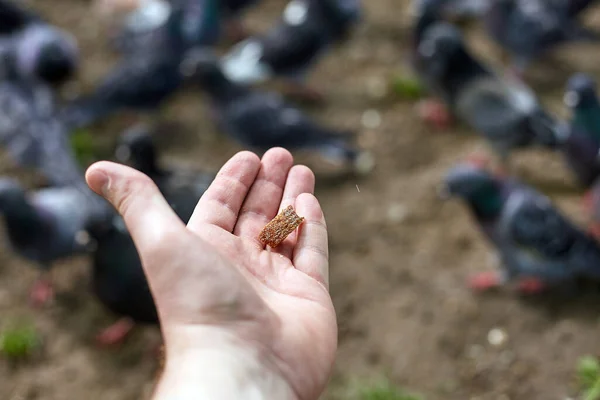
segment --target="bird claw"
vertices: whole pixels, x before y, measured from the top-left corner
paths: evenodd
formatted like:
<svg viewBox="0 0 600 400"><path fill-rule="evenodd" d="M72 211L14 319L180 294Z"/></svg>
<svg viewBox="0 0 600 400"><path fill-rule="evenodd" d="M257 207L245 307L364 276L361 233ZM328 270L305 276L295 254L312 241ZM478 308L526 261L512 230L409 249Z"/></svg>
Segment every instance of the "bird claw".
<svg viewBox="0 0 600 400"><path fill-rule="evenodd" d="M112 346L122 344L125 339L134 327L134 323L130 320L125 318L118 321L104 330L96 336L96 341L99 346Z"/></svg>
<svg viewBox="0 0 600 400"><path fill-rule="evenodd" d="M49 302L54 298L54 290L51 282L47 280L43 279L38 279L34 284L31 290L30 295L30 300L31 304L35 307L41 307L45 305Z"/></svg>
<svg viewBox="0 0 600 400"><path fill-rule="evenodd" d="M519 281L518 285L518 289L520 293L527 294L538 294L542 292L546 289L546 286L543 282L536 278L527 278Z"/></svg>
<svg viewBox="0 0 600 400"><path fill-rule="evenodd" d="M425 122L431 124L442 131L449 128L452 123L452 118L446 106L441 101L434 99L428 99L420 102L417 106L417 110L421 119Z"/></svg>
<svg viewBox="0 0 600 400"><path fill-rule="evenodd" d="M500 275L496 272L485 272L479 273L472 277L468 281L468 285L471 289L480 292L485 291L502 286L502 281Z"/></svg>

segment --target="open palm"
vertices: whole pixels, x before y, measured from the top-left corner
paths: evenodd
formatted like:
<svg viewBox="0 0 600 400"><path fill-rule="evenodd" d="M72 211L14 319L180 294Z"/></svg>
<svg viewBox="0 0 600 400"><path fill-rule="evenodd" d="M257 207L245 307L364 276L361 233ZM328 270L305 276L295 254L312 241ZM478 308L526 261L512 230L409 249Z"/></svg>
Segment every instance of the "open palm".
<svg viewBox="0 0 600 400"><path fill-rule="evenodd" d="M90 167L87 178L91 188L108 199L122 215L138 248L159 313L167 351L167 363L172 353L189 350L190 345L206 346L201 335L209 327L219 329L258 349L265 360L282 375L300 399L316 399L326 384L333 362L337 339L335 315L328 291L328 257L327 234L324 217L318 202L314 196L314 174L305 166L293 166L293 159L288 151L278 148L267 151L261 160L251 152L239 152L225 164L198 204L187 226L177 218L149 178L127 167L103 162ZM259 232L280 210L291 204L306 221L276 249L265 249L258 239ZM111 181L106 186L105 177Z"/></svg>

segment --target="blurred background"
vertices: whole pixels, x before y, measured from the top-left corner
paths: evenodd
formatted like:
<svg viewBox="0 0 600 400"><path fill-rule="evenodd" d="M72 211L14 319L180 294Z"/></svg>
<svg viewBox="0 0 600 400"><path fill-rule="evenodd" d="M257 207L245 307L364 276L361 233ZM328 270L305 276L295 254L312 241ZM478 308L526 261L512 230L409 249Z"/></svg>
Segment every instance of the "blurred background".
<svg viewBox="0 0 600 400"><path fill-rule="evenodd" d="M490 247L476 229L467 210L458 202L440 202L435 189L449 168L482 146L472 131L459 124L442 132L423 123L414 107L422 92L406 82L412 78L408 57L414 8L409 0L363 0L364 15L347 40L331 50L311 70L307 82L325 95L323 104L301 108L316 119L341 130L356 131L358 144L374 156L375 168L367 175L339 174L337 170L310 152L294 152L297 162L311 166L317 175L316 194L323 206L330 232L331 290L339 321L339 348L334 374L324 399L444 399L515 400L576 398L581 391L581 359L599 354L599 297L592 293L565 301L531 302L511 293L473 294L464 282L471 273L493 269ZM159 339L158 328L138 326L121 346L99 347L94 343L95 334L118 319L89 290L90 260L80 256L61 263L52 272L57 298L48 306L33 310L26 299L37 272L4 246L0 252L0 323L5 349L36 343L35 351L23 361L0 356L0 398L10 400L44 400L81 399L127 400L150 394L159 366L157 357L147 349ZM204 94L184 88L160 108L155 137L161 162L215 172L231 155L245 147L220 133L211 119ZM81 65L74 79L60 90L67 99L92 90L120 58L107 42L117 18L105 18L89 0L32 0L20 2L75 36L81 50ZM571 73L584 72L600 79L600 48L597 44L575 43L557 51L553 62L534 63L525 78L549 111L562 118L569 115L562 102L566 81ZM580 205L581 193L559 154L527 149L515 156L515 166L521 178L552 198L561 210L579 224L586 222ZM98 159L112 159L117 138L138 116L125 113L109 117L79 131L74 142L79 158L85 166ZM279 19L288 2L281 0L264 0L246 10L242 18L251 34L267 31ZM506 67L507 59L476 22L464 27L472 51L499 70ZM29 187L36 187L37 175L20 169L3 152L0 158L0 175L17 177ZM592 7L583 14L586 25L599 26L600 8ZM224 41L218 48L224 53L231 44ZM586 359L593 373L596 364ZM400 394L405 390L415 397Z"/></svg>

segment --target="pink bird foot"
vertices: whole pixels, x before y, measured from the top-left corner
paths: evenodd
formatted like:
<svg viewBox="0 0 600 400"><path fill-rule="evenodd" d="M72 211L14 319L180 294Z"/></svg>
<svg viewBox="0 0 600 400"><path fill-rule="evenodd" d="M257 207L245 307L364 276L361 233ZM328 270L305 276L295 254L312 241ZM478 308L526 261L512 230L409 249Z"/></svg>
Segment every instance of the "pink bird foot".
<svg viewBox="0 0 600 400"><path fill-rule="evenodd" d="M526 294L538 294L542 292L546 289L546 285L543 282L536 278L526 278L519 281L518 288L519 292Z"/></svg>
<svg viewBox="0 0 600 400"><path fill-rule="evenodd" d="M500 275L496 272L490 271L492 272L483 272L475 275L468 280L468 285L473 291L481 292L500 287L502 285L502 281Z"/></svg>
<svg viewBox="0 0 600 400"><path fill-rule="evenodd" d="M39 278L34 284L30 292L30 300L31 304L35 307L41 307L45 305L49 302L54 299L54 291L52 282L48 279L44 278Z"/></svg>
<svg viewBox="0 0 600 400"><path fill-rule="evenodd" d="M134 322L127 318L122 318L115 323L104 330L96 337L96 341L98 345L104 347L117 345L122 344L135 325Z"/></svg>
<svg viewBox="0 0 600 400"><path fill-rule="evenodd" d="M420 102L417 106L417 110L421 119L425 122L432 125L438 129L445 130L452 125L452 118L446 106L440 101L436 99L428 99Z"/></svg>

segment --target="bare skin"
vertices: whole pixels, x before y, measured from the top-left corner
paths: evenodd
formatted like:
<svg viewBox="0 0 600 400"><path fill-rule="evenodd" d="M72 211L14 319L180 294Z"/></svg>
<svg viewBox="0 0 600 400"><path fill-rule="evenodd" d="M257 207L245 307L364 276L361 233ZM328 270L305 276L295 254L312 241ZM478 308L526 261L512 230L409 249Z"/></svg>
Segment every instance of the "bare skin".
<svg viewBox="0 0 600 400"><path fill-rule="evenodd" d="M108 162L98 162L88 169L86 178L90 187L109 201L123 217L139 252L157 308L162 328L166 357L165 371L154 398L199 398L197 393L217 395L216 391L231 390L232 384L213 387L205 376L219 372L219 364L223 361L222 379L234 379L232 370L261 371L253 381L268 382L261 386L264 398L275 398L271 393L289 393L278 398L317 399L324 389L332 368L337 342L337 328L335 314L328 290L328 256L327 229L321 208L313 194L315 179L311 170L303 166L294 166L291 153L277 147L265 153L262 160L251 152L241 152L232 157L222 168L211 186L200 200L187 226L172 211L150 178L128 167ZM283 208L291 204L306 221L276 249L266 251L257 238L261 228ZM237 398L229 393L215 398Z"/></svg>

